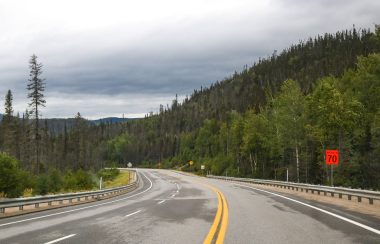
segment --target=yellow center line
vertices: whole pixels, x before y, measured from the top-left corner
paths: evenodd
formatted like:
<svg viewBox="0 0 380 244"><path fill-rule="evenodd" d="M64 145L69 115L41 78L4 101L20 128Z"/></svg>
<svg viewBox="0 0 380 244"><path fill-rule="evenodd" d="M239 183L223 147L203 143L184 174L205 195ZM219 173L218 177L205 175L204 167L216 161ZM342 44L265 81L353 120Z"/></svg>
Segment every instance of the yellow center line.
<svg viewBox="0 0 380 244"><path fill-rule="evenodd" d="M228 222L228 208L226 200L223 194L220 191L221 198L222 196L223 208L223 216L220 229L219 232L216 242L216 244L222 244L224 240L227 228Z"/></svg>
<svg viewBox="0 0 380 244"><path fill-rule="evenodd" d="M217 211L215 216L214 221L206 238L204 241L204 244L208 244L211 243L216 232L221 218L222 212L222 203L221 198L219 193L217 193L218 202L218 206Z"/></svg>
<svg viewBox="0 0 380 244"><path fill-rule="evenodd" d="M206 238L203 243L205 244L209 244L213 243L213 240L216 239L216 243L218 244L222 244L224 241L228 223L228 208L226 200L222 192L218 189L210 185L204 183L200 183L202 184L213 190L216 194L218 199L218 208L212 225ZM218 234L216 233L218 229L218 225L219 226L219 230Z"/></svg>

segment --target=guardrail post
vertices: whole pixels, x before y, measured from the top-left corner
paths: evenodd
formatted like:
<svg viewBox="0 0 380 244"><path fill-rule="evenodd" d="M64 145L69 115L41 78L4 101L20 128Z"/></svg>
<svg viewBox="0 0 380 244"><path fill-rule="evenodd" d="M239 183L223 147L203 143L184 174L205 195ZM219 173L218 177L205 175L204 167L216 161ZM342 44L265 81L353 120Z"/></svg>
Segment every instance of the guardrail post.
<svg viewBox="0 0 380 244"><path fill-rule="evenodd" d="M305 189L306 193L308 193L308 189Z"/></svg>
<svg viewBox="0 0 380 244"><path fill-rule="evenodd" d="M80 202L80 197L79 198L78 196L77 201Z"/></svg>
<svg viewBox="0 0 380 244"><path fill-rule="evenodd" d="M324 196L327 196L327 192L325 190L324 192Z"/></svg>
<svg viewBox="0 0 380 244"><path fill-rule="evenodd" d="M5 208L0 208L0 213L5 213Z"/></svg>
<svg viewBox="0 0 380 244"><path fill-rule="evenodd" d="M342 198L342 193L339 193L339 198Z"/></svg>
<svg viewBox="0 0 380 244"><path fill-rule="evenodd" d="M19 211L22 211L23 209L23 205L20 205L19 207Z"/></svg>
<svg viewBox="0 0 380 244"><path fill-rule="evenodd" d="M352 196L350 195L348 195L348 200L351 200Z"/></svg>
<svg viewBox="0 0 380 244"><path fill-rule="evenodd" d="M334 193L332 191L331 193L331 197L334 197Z"/></svg>
<svg viewBox="0 0 380 244"><path fill-rule="evenodd" d="M317 191L318 195L320 195L320 190Z"/></svg>
<svg viewBox="0 0 380 244"><path fill-rule="evenodd" d="M372 206L373 202L373 198L368 198L369 200L369 204L371 204Z"/></svg>
<svg viewBox="0 0 380 244"><path fill-rule="evenodd" d="M359 196L357 198L359 203L360 201L361 203L361 196Z"/></svg>
<svg viewBox="0 0 380 244"><path fill-rule="evenodd" d="M35 208L39 208L39 203L35 203Z"/></svg>
<svg viewBox="0 0 380 244"><path fill-rule="evenodd" d="M72 198L70 198L69 201L69 203L72 203Z"/></svg>
<svg viewBox="0 0 380 244"><path fill-rule="evenodd" d="M88 196L85 196L85 200L87 201L88 200Z"/></svg>
<svg viewBox="0 0 380 244"><path fill-rule="evenodd" d="M311 193L314 194L314 190L311 190Z"/></svg>
<svg viewBox="0 0 380 244"><path fill-rule="evenodd" d="M52 201L49 201L48 204L48 206L51 206L52 205Z"/></svg>

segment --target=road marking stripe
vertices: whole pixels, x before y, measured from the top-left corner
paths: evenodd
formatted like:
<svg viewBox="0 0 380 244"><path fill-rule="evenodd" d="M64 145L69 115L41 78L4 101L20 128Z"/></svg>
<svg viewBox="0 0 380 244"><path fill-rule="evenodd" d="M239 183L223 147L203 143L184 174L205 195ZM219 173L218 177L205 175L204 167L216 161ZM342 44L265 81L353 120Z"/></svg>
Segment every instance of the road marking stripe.
<svg viewBox="0 0 380 244"><path fill-rule="evenodd" d="M151 180L143 173L141 171L141 173L150 183L150 187L143 191L139 193L123 198L107 202L89 206L65 211L47 215L30 218L12 222L7 223L3 224L0 224L0 227L28 221L40 219L53 216L59 215L67 213L74 212L81 210L92 208L100 206L117 202L126 200L127 199L140 195L146 192L152 188L153 184Z"/></svg>
<svg viewBox="0 0 380 244"><path fill-rule="evenodd" d="M43 243L46 244L52 244L63 240L67 239L76 235L77 234L70 234L70 235L57 239L49 242Z"/></svg>
<svg viewBox="0 0 380 244"><path fill-rule="evenodd" d="M328 211L311 205L285 196L271 192L242 184L233 183L236 185L238 185L253 189L259 191L263 192L280 197L297 203L314 209L319 211L337 218L342 220L360 227L377 234L380 235L380 230L378 230L369 226L365 225L355 221L339 215Z"/></svg>
<svg viewBox="0 0 380 244"><path fill-rule="evenodd" d="M161 204L165 202L167 200L163 200L159 202L156 204Z"/></svg>
<svg viewBox="0 0 380 244"><path fill-rule="evenodd" d="M222 202L220 194L217 192L216 191L216 189L207 185L209 187L217 194L218 204L218 206L217 211L215 216L214 221L205 240L204 239L204 244L207 244L212 243L213 238L216 232L221 218L222 212Z"/></svg>
<svg viewBox="0 0 380 244"><path fill-rule="evenodd" d="M139 210L137 211L136 211L132 213L125 215L125 217L129 217L138 213L142 211L143 210Z"/></svg>
<svg viewBox="0 0 380 244"><path fill-rule="evenodd" d="M223 243L225 236L227 228L228 220L228 208L226 200L223 194L219 191L220 196L221 195L223 206L223 215L221 224L218 236L216 242L216 244L223 244Z"/></svg>

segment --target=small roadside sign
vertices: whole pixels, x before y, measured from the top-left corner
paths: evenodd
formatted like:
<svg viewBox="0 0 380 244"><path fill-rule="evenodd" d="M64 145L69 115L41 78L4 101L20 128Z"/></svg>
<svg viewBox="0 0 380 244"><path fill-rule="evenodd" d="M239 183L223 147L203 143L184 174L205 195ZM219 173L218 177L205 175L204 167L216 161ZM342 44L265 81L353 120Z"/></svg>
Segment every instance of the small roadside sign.
<svg viewBox="0 0 380 244"><path fill-rule="evenodd" d="M189 162L190 167L191 166L195 163L191 160Z"/></svg>
<svg viewBox="0 0 380 244"><path fill-rule="evenodd" d="M205 165L201 165L201 170L204 170L205 169Z"/></svg>
<svg viewBox="0 0 380 244"><path fill-rule="evenodd" d="M128 168L131 168L132 167L132 163L130 162L127 164Z"/></svg>
<svg viewBox="0 0 380 244"><path fill-rule="evenodd" d="M339 151L337 150L326 150L326 165L338 165L339 161Z"/></svg>

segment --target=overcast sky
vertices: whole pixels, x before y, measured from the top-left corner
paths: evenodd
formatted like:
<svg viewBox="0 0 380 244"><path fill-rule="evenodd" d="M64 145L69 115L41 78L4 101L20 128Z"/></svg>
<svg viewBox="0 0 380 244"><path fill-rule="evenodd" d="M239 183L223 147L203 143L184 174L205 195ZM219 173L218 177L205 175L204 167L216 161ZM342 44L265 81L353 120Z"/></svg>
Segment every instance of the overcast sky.
<svg viewBox="0 0 380 244"><path fill-rule="evenodd" d="M26 87L29 73L28 61L33 52L44 65L43 76L46 80L46 108L42 109L43 117L72 117L78 112L89 119L112 116L140 117L151 111L157 111L160 104L170 104L177 93L181 98L191 94L193 90L230 76L233 72L241 70L245 64L250 65L260 57L266 57L276 50L280 51L284 48L315 35L351 28L354 24L358 28L374 28L375 23L380 23L380 1L376 0L215 0L119 0L63 0L59 1L23 0L0 0L0 100L2 113L6 90L11 89L14 95L14 110L22 113L27 108Z"/></svg>

